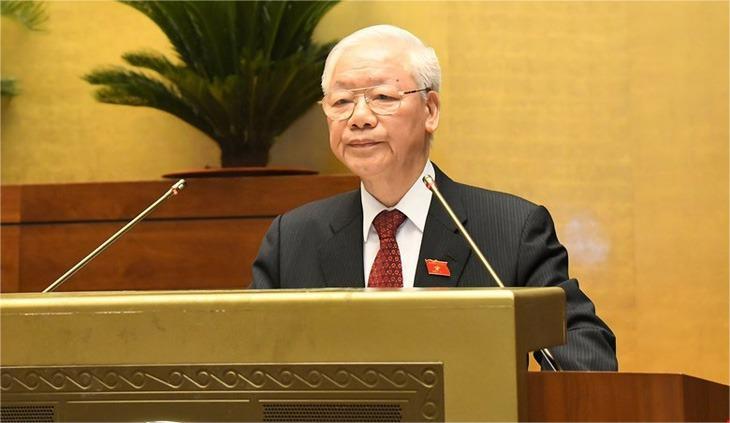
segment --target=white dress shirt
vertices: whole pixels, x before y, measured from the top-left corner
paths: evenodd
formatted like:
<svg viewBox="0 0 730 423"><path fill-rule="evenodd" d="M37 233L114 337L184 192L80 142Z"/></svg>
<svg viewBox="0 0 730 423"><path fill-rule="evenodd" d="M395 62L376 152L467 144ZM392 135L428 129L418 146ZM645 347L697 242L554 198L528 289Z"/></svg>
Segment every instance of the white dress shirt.
<svg viewBox="0 0 730 423"><path fill-rule="evenodd" d="M380 246L380 241L375 228L372 223L375 218L381 211L397 209L405 215L406 219L396 232L396 241L400 250L404 289L413 287L424 228L431 200L432 194L421 180L425 175L429 175L435 179L435 174L433 166L429 159L422 173L402 199L393 207L389 208L385 206L369 193L361 181L361 199L363 211L363 236L364 242L363 257L365 282L367 286L371 269Z"/></svg>

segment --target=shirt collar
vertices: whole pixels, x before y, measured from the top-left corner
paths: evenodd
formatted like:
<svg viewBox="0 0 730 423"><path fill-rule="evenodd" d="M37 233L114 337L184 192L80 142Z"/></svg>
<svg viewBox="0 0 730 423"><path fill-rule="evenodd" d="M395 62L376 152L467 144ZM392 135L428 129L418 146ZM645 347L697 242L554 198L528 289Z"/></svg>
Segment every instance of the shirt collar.
<svg viewBox="0 0 730 423"><path fill-rule="evenodd" d="M361 181L361 198L363 213L363 241L367 241L368 235L374 219L381 211L386 210L398 209L423 233L432 195L432 192L423 184L422 179L425 175L429 175L435 179L435 172L433 166L429 159L426 164L423 171L406 194L403 197L394 207L389 208L381 203L366 190L363 183Z"/></svg>

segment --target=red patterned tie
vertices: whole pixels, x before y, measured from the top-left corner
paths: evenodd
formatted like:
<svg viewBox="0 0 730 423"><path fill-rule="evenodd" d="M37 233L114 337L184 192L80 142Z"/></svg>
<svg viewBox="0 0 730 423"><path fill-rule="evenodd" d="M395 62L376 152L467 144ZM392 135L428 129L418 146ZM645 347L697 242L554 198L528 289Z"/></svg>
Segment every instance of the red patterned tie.
<svg viewBox="0 0 730 423"><path fill-rule="evenodd" d="M403 213L396 209L389 211L385 210L378 214L374 220L373 224L378 234L380 241L380 248L376 256L370 272L368 284L369 287L403 287L402 267L399 249L395 237L396 232L400 225L405 221L406 217Z"/></svg>

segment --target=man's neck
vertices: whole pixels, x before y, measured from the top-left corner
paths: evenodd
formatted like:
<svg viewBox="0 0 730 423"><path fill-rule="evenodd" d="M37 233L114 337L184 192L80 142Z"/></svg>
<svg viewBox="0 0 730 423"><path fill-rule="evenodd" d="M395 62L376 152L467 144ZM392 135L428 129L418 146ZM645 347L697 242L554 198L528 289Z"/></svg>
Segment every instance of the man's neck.
<svg viewBox="0 0 730 423"><path fill-rule="evenodd" d="M427 158L419 163L411 166L408 172L397 175L383 174L372 177L362 181L366 190L381 203L387 207L392 207L396 205L410 189L422 173L428 159Z"/></svg>

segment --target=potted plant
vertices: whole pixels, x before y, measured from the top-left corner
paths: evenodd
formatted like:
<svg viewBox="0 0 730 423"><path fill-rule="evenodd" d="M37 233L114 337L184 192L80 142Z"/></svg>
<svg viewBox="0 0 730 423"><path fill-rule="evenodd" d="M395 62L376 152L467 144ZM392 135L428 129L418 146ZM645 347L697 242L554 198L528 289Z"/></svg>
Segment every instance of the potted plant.
<svg viewBox="0 0 730 423"><path fill-rule="evenodd" d="M131 68L122 66L99 68L84 76L85 81L100 87L95 92L96 99L104 103L155 108L174 115L210 136L220 146L222 167L263 166L268 162L270 148L278 136L321 97L320 78L326 57L334 43L319 44L312 41L312 33L323 16L334 6L336 2L270 1L121 1L144 14L157 24L167 36L178 56L174 62L158 52L142 51L124 53L122 58Z"/></svg>

